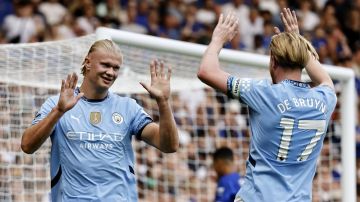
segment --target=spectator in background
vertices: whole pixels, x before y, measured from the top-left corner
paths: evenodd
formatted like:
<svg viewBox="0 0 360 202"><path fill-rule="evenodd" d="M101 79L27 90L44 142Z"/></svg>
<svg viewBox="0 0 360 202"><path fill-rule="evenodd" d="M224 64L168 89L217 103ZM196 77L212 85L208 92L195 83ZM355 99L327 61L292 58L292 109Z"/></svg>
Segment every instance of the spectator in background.
<svg viewBox="0 0 360 202"><path fill-rule="evenodd" d="M319 24L320 20L318 16L314 11L313 13L313 8L312 1L310 0L304 0L300 2L300 8L297 12L298 16L299 16L299 20L301 20L300 28L301 28L305 31L311 31Z"/></svg>
<svg viewBox="0 0 360 202"><path fill-rule="evenodd" d="M58 1L60 0L47 0L49 1L41 2L39 5L39 12L40 12L45 16L46 22L47 24L51 26L56 25L62 22L62 20L65 16L67 13L67 9Z"/></svg>
<svg viewBox="0 0 360 202"><path fill-rule="evenodd" d="M247 18L250 20L246 20L241 23L240 32L241 30L242 36L241 34L242 41L245 45L245 50L249 51L254 50L254 39L255 35L264 33L263 32L264 22L262 17L259 15L259 11L255 8L250 8L249 15Z"/></svg>
<svg viewBox="0 0 360 202"><path fill-rule="evenodd" d="M149 13L147 24L146 30L147 28L147 34L155 36L157 36L159 33L160 26L159 25L159 14L156 8L151 7Z"/></svg>
<svg viewBox="0 0 360 202"><path fill-rule="evenodd" d="M353 61L353 65L352 67L355 73L355 83L358 97L359 95L360 97L360 42L355 45L355 50L354 50L352 59Z"/></svg>
<svg viewBox="0 0 360 202"><path fill-rule="evenodd" d="M348 41L348 43L353 52L356 48L356 45L360 44L360 4L358 8L351 8L349 12L347 13L347 17L344 23L344 33Z"/></svg>
<svg viewBox="0 0 360 202"><path fill-rule="evenodd" d="M360 78L360 42L356 44L355 49L353 55L354 64L353 69L354 67L355 74L357 78Z"/></svg>
<svg viewBox="0 0 360 202"><path fill-rule="evenodd" d="M85 35L88 34L94 33L97 27L100 26L100 22L98 18L96 17L96 13L95 6L92 1L86 1L86 3L81 7L80 11L82 14L81 16L77 17L76 22L77 26L82 30Z"/></svg>
<svg viewBox="0 0 360 202"><path fill-rule="evenodd" d="M39 16L34 14L34 10L33 3L28 0L16 0L15 3L15 14L11 14L6 17L3 24L2 28L7 42L12 43L25 43L30 42L40 33L44 32L45 27L43 19Z"/></svg>
<svg viewBox="0 0 360 202"><path fill-rule="evenodd" d="M138 5L136 1L129 1L126 11L127 11L127 19L125 23L120 27L122 30L129 31L137 33L146 34L147 32L147 31L146 27L142 25L137 23L138 10L137 9Z"/></svg>
<svg viewBox="0 0 360 202"><path fill-rule="evenodd" d="M236 194L240 188L240 181L241 177L235 168L234 163L234 157L233 152L230 148L226 147L222 147L218 149L213 153L213 167L217 175L217 186L215 198L215 202L233 202L235 198Z"/></svg>
<svg viewBox="0 0 360 202"><path fill-rule="evenodd" d="M3 22L3 21L7 15L9 15L13 13L14 11L12 0L4 0L0 1L0 26Z"/></svg>
<svg viewBox="0 0 360 202"><path fill-rule="evenodd" d="M120 27L121 23L125 21L126 17L126 12L121 6L120 2L116 0L105 0L107 1L102 1L97 4L96 9L97 16L99 17L101 22L106 26L114 28L116 28Z"/></svg>
<svg viewBox="0 0 360 202"><path fill-rule="evenodd" d="M69 13L67 13L63 18L60 24L59 24L52 26L51 27L51 32L53 35L53 39L55 40L70 39L75 37L78 35L75 33L83 33L82 29L78 26L77 25L75 21L73 16Z"/></svg>
<svg viewBox="0 0 360 202"><path fill-rule="evenodd" d="M147 27L148 23L149 10L150 6L148 1L139 1L137 5L137 14L135 22L140 25Z"/></svg>
<svg viewBox="0 0 360 202"><path fill-rule="evenodd" d="M333 62L337 65L340 61L343 58L347 58L351 57L351 51L348 45L347 40L347 39L341 30L339 26L334 26L329 32L327 36L327 49L329 50L329 54Z"/></svg>
<svg viewBox="0 0 360 202"><path fill-rule="evenodd" d="M193 14L196 16L196 20L200 23L208 25L214 25L212 24L216 23L216 19L220 8L217 6L213 0L206 0L204 1L204 5L201 9L200 7L197 12Z"/></svg>
<svg viewBox="0 0 360 202"><path fill-rule="evenodd" d="M214 12L218 17L219 11L216 10L227 3L234 4L232 0L201 1L187 0L183 1L175 0L164 1L156 0L149 1L150 8L147 14L148 21L147 30L147 34L159 36L160 23L165 17L161 13L161 4L166 4L163 10L169 7L175 7L177 18L183 17L184 21L182 21L178 28L181 32L181 40L208 44L212 34L213 24L202 25L198 20L207 20L211 21L211 18L200 18L207 15L211 16ZM127 12L127 7L134 0L108 0L102 1L98 0L59 0L58 2L66 8L68 13L61 23L45 27L47 33L51 28L52 37L44 38L48 41L73 38L77 36L81 36L85 34L82 28L76 22L77 19L84 16L83 7L90 1L96 6L96 14L95 18L99 19L101 26L109 27L118 29L122 24L126 24ZM314 41L318 40L318 46L314 43L320 58L321 63L330 64L348 64L349 58L330 57L327 39L333 28L338 25L334 4L329 2L329 0L312 0L317 4L317 8L313 10L320 18L321 23L312 30L306 32L307 36ZM272 27L281 25L281 20L278 14L279 8L288 7L300 9L301 0L290 1L286 0L243 0L243 6L249 8L254 7L258 9L264 22L264 29L262 33L254 36L256 45L254 51L258 53L269 54L267 50L273 34ZM357 76L356 80L358 92L360 95L360 53L359 48L354 48L356 41L360 39L359 34L356 30L360 27L357 23L358 19L356 16L359 11L359 0L345 0L353 5L345 13L345 21L338 21L342 24L341 30L347 39L347 44L351 47L352 53L353 67ZM193 122L195 109L179 113L182 116L177 116L180 121L178 127L183 127L187 134L187 137L191 134L198 134L193 132L198 128ZM207 126L203 127L206 135L216 138L216 147L233 144L235 141L220 137L218 124L215 126ZM22 2L18 0L0 0L0 19L3 15L3 19L14 12L15 6L13 3ZM197 105L197 100L201 97L198 90L194 90L191 94L187 93L187 109ZM239 34L226 47L234 49L244 49L244 45ZM36 6L41 12L40 5L46 1L34 0L27 0L30 2L37 2L32 4L35 11L34 14L36 17ZM247 159L248 142L241 142L244 151L242 159ZM5 37L6 32L2 30L0 34L0 43L10 43ZM12 135L5 127L1 127L7 137ZM208 194L210 189L206 193L199 189L197 189L195 194ZM140 14L141 7L140 5L135 8L137 11L137 19ZM241 168L245 168L242 160L237 162ZM34 37L29 41L40 41L38 37ZM187 147L188 144L181 144L187 153ZM42 99L36 98L38 105L42 103ZM10 120L14 120L20 116L12 116ZM338 144L338 139L335 143L332 139L332 146ZM33 118L21 116L23 120ZM198 10L206 11L200 15ZM36 154L34 161L40 157ZM207 184L207 188L210 186L214 186L212 181L211 185ZM185 142L189 142L188 138L184 138ZM163 183L163 179L159 179L159 182ZM225 106L223 101L220 106ZM217 116L223 116L224 112ZM337 121L333 121L333 125L337 123ZM17 126L19 122L12 124ZM151 191L145 194L153 194ZM144 200L147 201L158 201L156 200ZM37 19L42 19L37 15ZM152 107L145 107L144 108L149 109ZM153 117L157 116L155 112ZM182 184L188 184L187 181ZM56 93L53 89L51 92ZM20 192L25 193L22 189ZM0 129L0 137L2 132Z"/></svg>
<svg viewBox="0 0 360 202"><path fill-rule="evenodd" d="M335 9L333 5L329 4L327 4L322 10L321 14L321 18L320 23L321 27L325 30L329 30L338 25L338 22L335 15Z"/></svg>
<svg viewBox="0 0 360 202"><path fill-rule="evenodd" d="M244 20L248 20L249 15L250 11L249 7L244 3L244 0L232 0L231 2L227 3L222 6L222 13L229 13L234 12L237 17L243 21ZM240 28L241 26L241 21L240 23Z"/></svg>
<svg viewBox="0 0 360 202"><path fill-rule="evenodd" d="M187 7L184 17L184 21L182 25L181 38L181 40L195 43L197 38L198 38L201 33L203 25L199 22L202 22L198 20L196 15L200 12L195 4L188 4Z"/></svg>

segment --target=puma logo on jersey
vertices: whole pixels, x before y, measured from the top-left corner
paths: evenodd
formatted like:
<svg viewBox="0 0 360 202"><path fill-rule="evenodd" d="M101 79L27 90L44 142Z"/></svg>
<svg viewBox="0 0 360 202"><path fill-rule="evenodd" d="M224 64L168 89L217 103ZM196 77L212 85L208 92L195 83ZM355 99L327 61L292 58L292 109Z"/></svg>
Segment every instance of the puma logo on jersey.
<svg viewBox="0 0 360 202"><path fill-rule="evenodd" d="M79 125L80 123L80 119L81 115L78 117L73 116L75 115L70 115L70 118L76 120Z"/></svg>

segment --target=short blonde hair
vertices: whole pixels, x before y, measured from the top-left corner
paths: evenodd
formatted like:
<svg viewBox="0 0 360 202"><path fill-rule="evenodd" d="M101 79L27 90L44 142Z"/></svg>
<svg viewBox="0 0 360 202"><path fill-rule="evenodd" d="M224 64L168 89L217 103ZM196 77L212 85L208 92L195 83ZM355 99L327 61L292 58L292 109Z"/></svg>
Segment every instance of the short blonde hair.
<svg viewBox="0 0 360 202"><path fill-rule="evenodd" d="M275 63L280 66L285 68L298 69L303 69L307 64L309 59L309 55L308 50L312 53L316 59L318 59L318 55L314 48L309 41L307 41L304 37L299 34L291 32L291 33L287 32L283 32L274 36L273 37L270 44L270 49L272 57L274 57Z"/></svg>
<svg viewBox="0 0 360 202"><path fill-rule="evenodd" d="M118 45L116 45L112 40L106 39L102 39L104 40L99 40L93 43L88 52L87 57L90 53L101 50L117 54L120 56L121 60L121 62L123 61L123 57L120 49ZM84 58L81 69L81 74L85 75L86 71L85 64L86 60Z"/></svg>

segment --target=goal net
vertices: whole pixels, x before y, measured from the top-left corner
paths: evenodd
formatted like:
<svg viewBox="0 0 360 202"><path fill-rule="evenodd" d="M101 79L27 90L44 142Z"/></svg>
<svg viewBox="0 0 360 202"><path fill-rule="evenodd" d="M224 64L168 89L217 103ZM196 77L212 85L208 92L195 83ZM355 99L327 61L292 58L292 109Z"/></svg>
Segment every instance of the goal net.
<svg viewBox="0 0 360 202"><path fill-rule="evenodd" d="M20 149L21 136L25 128L30 125L34 115L46 98L59 92L61 79L71 72L80 73L80 66L91 44L98 38L111 38L119 45L124 55L124 62L118 79L111 89L113 92L134 98L157 122L158 118L157 105L142 88L138 81L150 82L149 63L154 57L163 60L173 68L171 105L180 134L180 148L175 154L163 154L154 148L136 140L132 141L136 157L135 173L137 177L139 201L200 202L214 201L216 189L216 175L212 167L212 152L223 145L229 147L234 151L236 169L243 177L245 173L245 163L248 157L249 140L250 136L246 106L234 101L204 85L195 77L205 46L172 40L102 28L97 30L97 34L64 41L17 45L0 45L0 197L0 201L49 201L50 183L49 168L49 155L51 144L49 140L33 155L24 154ZM337 83L339 103L333 116L324 144L313 185L313 201L338 201L355 202L355 141L354 88L351 71L334 67L326 67ZM229 72L237 76L261 78L269 77L267 69L268 57L264 56L223 49L221 53L221 65Z"/></svg>

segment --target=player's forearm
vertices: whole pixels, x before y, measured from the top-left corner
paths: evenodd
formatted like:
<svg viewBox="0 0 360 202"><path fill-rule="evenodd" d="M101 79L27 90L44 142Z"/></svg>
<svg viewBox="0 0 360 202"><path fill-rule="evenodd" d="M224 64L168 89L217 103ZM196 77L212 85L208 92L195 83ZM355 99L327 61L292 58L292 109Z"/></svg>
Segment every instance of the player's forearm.
<svg viewBox="0 0 360 202"><path fill-rule="evenodd" d="M334 89L334 86L332 81L330 77L318 60L316 60L310 53L310 58L305 68L309 76L312 81L316 86L321 85L327 85L333 89Z"/></svg>
<svg viewBox="0 0 360 202"><path fill-rule="evenodd" d="M211 41L203 56L197 75L200 80L206 84L225 93L226 93L226 81L224 85L223 79L227 79L228 74L221 69L219 59L219 54L222 48L223 45L224 44L218 41Z"/></svg>
<svg viewBox="0 0 360 202"><path fill-rule="evenodd" d="M211 42L205 51L204 55L203 55L199 69L197 75L199 79L206 83L209 78L207 77L211 76L211 73L214 72L218 71L219 68L220 70L220 65L218 56L220 51L222 47L222 44L213 42Z"/></svg>
<svg viewBox="0 0 360 202"><path fill-rule="evenodd" d="M179 139L175 121L172 112L170 105L168 101L157 101L157 102L159 109L159 132L160 136L159 141L160 150L166 153L169 153L176 152L179 146Z"/></svg>
<svg viewBox="0 0 360 202"><path fill-rule="evenodd" d="M61 112L55 107L48 115L48 116L38 123L30 127L24 131L21 142L21 147L24 152L30 154L34 153L45 141L50 135L54 127L57 122L61 117L63 114L63 112Z"/></svg>

